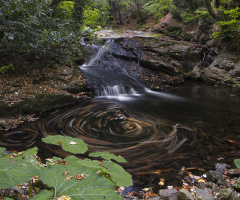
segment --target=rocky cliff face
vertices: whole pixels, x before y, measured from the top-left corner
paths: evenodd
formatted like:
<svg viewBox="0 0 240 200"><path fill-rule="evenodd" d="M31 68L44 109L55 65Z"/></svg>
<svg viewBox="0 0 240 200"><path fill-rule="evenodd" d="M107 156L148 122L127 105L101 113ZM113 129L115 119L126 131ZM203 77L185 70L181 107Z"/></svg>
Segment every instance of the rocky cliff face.
<svg viewBox="0 0 240 200"><path fill-rule="evenodd" d="M138 63L141 69L135 70L139 74L134 76L137 77L147 85L153 89L161 89L165 88L169 86L178 85L184 82L185 78L192 76L192 72L195 68L195 66L199 66L203 65L203 62L208 65L212 64L214 57L211 55L215 52L210 51L206 46L197 44L192 42L178 41L173 38L165 36L152 37L148 36L137 36L139 37L127 38L121 38L115 39L115 42L114 46L111 50L116 58L124 60L132 64L129 65L136 66ZM129 72L133 74L132 71L135 69L129 69ZM194 78L199 78L201 77L194 76Z"/></svg>
<svg viewBox="0 0 240 200"><path fill-rule="evenodd" d="M217 55L212 64L208 65L207 67L195 66L192 75L196 77L201 78L207 83L218 84L231 84L236 86L240 86L240 56L235 54L234 52L224 52Z"/></svg>
<svg viewBox="0 0 240 200"><path fill-rule="evenodd" d="M132 38L120 38L116 39L117 46L113 52L114 56L123 59L139 63L142 68L142 71L140 79L153 89L161 89L168 86L177 85L183 83L186 78L190 78L196 80L200 80L212 84L227 84L240 85L240 56L231 52L218 53L214 48L210 48L205 45L201 45L197 43L185 41L179 41L171 37L164 36L152 37L137 36Z"/></svg>

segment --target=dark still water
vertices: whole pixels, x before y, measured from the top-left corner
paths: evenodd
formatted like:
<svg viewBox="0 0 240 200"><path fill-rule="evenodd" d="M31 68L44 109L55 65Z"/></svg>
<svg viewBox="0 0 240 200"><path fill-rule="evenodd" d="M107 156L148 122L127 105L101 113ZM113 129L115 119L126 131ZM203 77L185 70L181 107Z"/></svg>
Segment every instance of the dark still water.
<svg viewBox="0 0 240 200"><path fill-rule="evenodd" d="M160 178L165 178L168 184L178 184L176 177L183 166L195 169L195 174L204 170L214 169L214 163L223 162L233 167L233 160L240 157L240 90L232 88L197 85L191 84L172 89L166 92L156 92L148 90L139 93L133 92L127 95L107 95L99 97L64 108L51 113L44 114L38 121L22 125L16 129L5 132L0 132L0 145L17 150L27 148L38 145L41 148L43 148L39 139L48 135L54 135L58 134L81 138L88 144L90 151L108 151L126 158L128 162L123 165L127 171L134 175L134 185L137 187L147 187L152 186L156 188ZM48 153L51 151L50 147L45 147ZM52 150L54 156L59 153Z"/></svg>

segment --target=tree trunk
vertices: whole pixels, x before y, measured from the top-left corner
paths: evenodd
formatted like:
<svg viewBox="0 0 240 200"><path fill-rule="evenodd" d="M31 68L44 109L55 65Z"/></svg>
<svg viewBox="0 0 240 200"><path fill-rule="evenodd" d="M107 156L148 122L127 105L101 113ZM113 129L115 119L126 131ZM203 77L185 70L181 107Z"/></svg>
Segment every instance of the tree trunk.
<svg viewBox="0 0 240 200"><path fill-rule="evenodd" d="M123 22L121 14L121 8L119 4L119 0L118 3L117 8L119 20L120 25L124 24L123 23Z"/></svg>
<svg viewBox="0 0 240 200"><path fill-rule="evenodd" d="M216 0L213 0L212 4L210 1L211 0L205 0L206 5L209 13L212 17L213 19L217 20L218 16L216 5Z"/></svg>
<svg viewBox="0 0 240 200"><path fill-rule="evenodd" d="M143 17L141 12L140 11L140 7L138 3L137 4L137 0L135 0L135 3L137 7L139 16L142 23L145 23L145 21Z"/></svg>

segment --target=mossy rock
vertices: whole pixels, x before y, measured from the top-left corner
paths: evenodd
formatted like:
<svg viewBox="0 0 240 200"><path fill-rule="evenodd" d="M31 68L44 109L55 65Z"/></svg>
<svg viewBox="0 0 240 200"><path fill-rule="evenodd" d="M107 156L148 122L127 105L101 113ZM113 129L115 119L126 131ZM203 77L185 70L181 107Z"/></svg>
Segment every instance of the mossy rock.
<svg viewBox="0 0 240 200"><path fill-rule="evenodd" d="M37 113L49 110L53 108L76 102L78 100L70 95L68 96L65 95L41 94L32 99L25 99L25 100L18 103L10 106L6 103L2 103L0 106L0 117L7 117L12 116L14 117L19 115L19 114L23 115L28 114Z"/></svg>

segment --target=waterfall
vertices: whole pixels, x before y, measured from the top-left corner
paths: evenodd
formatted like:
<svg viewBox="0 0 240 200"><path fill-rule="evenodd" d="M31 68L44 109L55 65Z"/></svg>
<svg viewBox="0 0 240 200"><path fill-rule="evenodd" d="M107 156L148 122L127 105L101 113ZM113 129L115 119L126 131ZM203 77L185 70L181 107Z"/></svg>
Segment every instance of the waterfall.
<svg viewBox="0 0 240 200"><path fill-rule="evenodd" d="M119 59L112 54L111 49L115 43L114 39L107 40L103 45L87 45L90 50L90 56L86 61L80 68L83 72L88 80L88 84L92 86L95 96L99 97L116 98L120 97L120 100L123 96L132 95L138 95L135 89L140 90L144 90L144 86L134 77L133 77L128 73L128 69L126 69L122 66L121 62L119 63Z"/></svg>
<svg viewBox="0 0 240 200"><path fill-rule="evenodd" d="M114 40L108 40L103 44L105 45L99 46L95 45L91 45L90 51L94 52L93 53L93 54L90 59L90 60L85 62L82 66L80 66L81 69L86 68L91 66L95 66L94 65L96 61L101 59L104 54L109 50L110 46L113 41Z"/></svg>
<svg viewBox="0 0 240 200"><path fill-rule="evenodd" d="M135 90L131 87L127 88L121 85L116 85L112 86L102 86L101 88L95 89L95 96L98 98L106 98L122 100L129 100L134 96L139 96L140 94Z"/></svg>

